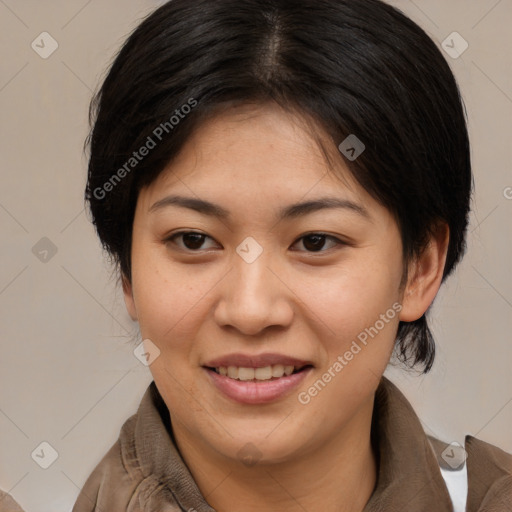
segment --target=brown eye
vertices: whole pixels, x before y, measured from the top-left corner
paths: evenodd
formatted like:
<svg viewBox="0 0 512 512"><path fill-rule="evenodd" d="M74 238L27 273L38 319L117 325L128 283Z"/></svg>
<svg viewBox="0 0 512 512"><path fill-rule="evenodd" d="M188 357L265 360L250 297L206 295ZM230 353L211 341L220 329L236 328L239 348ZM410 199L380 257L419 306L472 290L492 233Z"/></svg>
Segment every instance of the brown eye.
<svg viewBox="0 0 512 512"><path fill-rule="evenodd" d="M166 242L170 242L176 245L181 249L192 251L198 251L206 248L202 247L206 239L212 240L211 237L201 233L195 232L181 232L173 235L166 240ZM182 245L179 244L174 241L180 238L182 239Z"/></svg>
<svg viewBox="0 0 512 512"><path fill-rule="evenodd" d="M338 245L343 245L343 242L336 238L335 237L320 233L316 233L307 235L299 239L297 243L302 240L305 248L307 252L327 252L322 250L325 245L327 240L330 240L334 242L334 247Z"/></svg>
<svg viewBox="0 0 512 512"><path fill-rule="evenodd" d="M189 249L193 249L192 250L201 248L202 244L204 243L205 235L203 235L196 233L191 233L187 234L183 234L183 242L185 246Z"/></svg>

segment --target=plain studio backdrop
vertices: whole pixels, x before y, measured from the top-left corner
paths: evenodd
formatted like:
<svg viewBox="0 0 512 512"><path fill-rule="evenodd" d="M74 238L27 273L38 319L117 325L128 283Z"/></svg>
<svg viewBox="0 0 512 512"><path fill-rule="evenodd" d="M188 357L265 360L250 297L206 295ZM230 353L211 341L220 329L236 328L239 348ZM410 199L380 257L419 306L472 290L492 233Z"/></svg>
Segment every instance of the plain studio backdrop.
<svg viewBox="0 0 512 512"><path fill-rule="evenodd" d="M129 342L137 326L130 321L92 227L82 208L87 163L81 149L88 129L88 105L93 92L117 49L140 19L163 2L144 0L47 0L0 0L0 40L2 49L0 84L1 135L0 242L1 246L0 287L0 488L11 493L27 512L69 512L86 478L118 436L122 423L134 412L152 376L133 354L134 345ZM476 190L468 237L468 250L463 262L438 295L430 318L439 351L432 372L422 378L391 367L387 373L411 401L427 432L446 441L463 443L465 434L471 434L512 452L512 271L512 138L512 32L512 0L396 0L392 2L427 31L445 54L459 82L468 112Z"/></svg>

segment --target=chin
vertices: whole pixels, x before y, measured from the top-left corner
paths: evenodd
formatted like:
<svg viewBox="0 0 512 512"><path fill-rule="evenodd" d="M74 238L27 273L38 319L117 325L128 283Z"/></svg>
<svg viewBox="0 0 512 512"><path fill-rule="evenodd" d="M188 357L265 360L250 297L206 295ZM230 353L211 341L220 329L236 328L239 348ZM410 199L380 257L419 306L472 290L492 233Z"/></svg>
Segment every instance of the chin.
<svg viewBox="0 0 512 512"><path fill-rule="evenodd" d="M284 463L291 460L295 460L305 448L296 444L296 436L290 432L285 432L280 435L268 434L272 430L268 430L265 435L253 435L247 434L243 436L238 436L234 439L229 437L224 439L224 442L219 443L219 439L212 440L214 449L222 456L236 463L241 463L245 466L250 467L257 465L272 465ZM294 440L293 445L288 441Z"/></svg>

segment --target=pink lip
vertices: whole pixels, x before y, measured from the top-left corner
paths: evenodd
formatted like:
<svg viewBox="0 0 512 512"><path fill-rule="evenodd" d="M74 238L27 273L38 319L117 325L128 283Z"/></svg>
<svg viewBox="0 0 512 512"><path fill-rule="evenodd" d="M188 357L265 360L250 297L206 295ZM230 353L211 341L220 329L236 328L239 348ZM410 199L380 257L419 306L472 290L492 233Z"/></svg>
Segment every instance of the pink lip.
<svg viewBox="0 0 512 512"><path fill-rule="evenodd" d="M309 367L297 373L288 376L284 376L278 379L265 381L240 381L218 374L214 371L206 368L204 370L217 388L225 395L238 403L255 405L268 403L279 399L287 395L302 382L313 368ZM249 364L245 367L251 367Z"/></svg>
<svg viewBox="0 0 512 512"><path fill-rule="evenodd" d="M285 355L273 353L267 353L256 355L250 355L238 353L223 356L210 361L202 365L205 367L214 368L234 366L236 367L257 368L281 364L284 366L291 366L300 367L309 365L313 365L311 361L301 360Z"/></svg>

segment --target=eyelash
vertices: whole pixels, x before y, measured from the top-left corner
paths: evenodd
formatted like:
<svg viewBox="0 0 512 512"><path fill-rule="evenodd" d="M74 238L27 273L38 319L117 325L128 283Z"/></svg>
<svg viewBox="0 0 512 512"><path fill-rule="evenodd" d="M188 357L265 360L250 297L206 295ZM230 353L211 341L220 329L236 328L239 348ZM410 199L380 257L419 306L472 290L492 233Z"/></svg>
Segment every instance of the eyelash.
<svg viewBox="0 0 512 512"><path fill-rule="evenodd" d="M310 237L315 236L320 236L333 241L336 243L336 246L347 246L350 244L330 235L320 232L312 232L304 235L297 239L293 244L293 245L297 244L300 240ZM182 231L173 234L165 239L164 238L164 242L176 244L174 240L179 237L190 234L194 234L202 236L206 238L214 239L209 236L199 232L189 231ZM313 251L304 251L310 254L319 254L328 252L332 249L336 249L336 247L327 250ZM185 248L178 248L182 251L194 253L200 252L200 250L196 250Z"/></svg>

